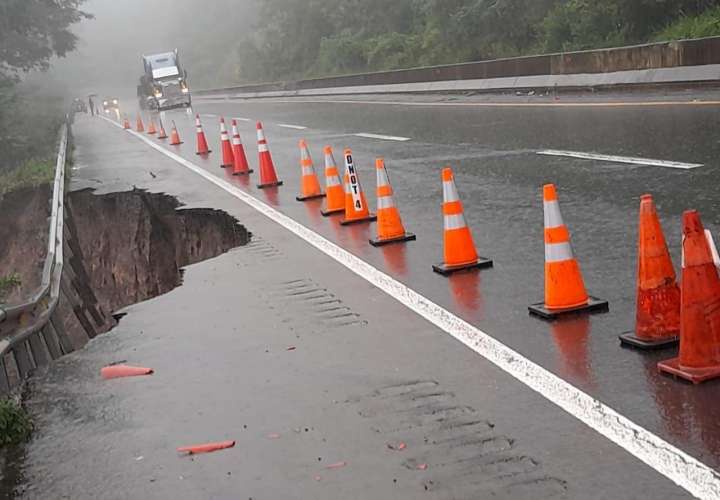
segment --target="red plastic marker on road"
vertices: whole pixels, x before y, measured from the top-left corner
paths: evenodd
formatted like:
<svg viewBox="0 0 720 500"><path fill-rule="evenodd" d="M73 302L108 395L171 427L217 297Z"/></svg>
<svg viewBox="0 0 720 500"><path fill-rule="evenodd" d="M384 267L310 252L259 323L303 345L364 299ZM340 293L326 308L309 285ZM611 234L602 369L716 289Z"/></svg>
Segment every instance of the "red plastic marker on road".
<svg viewBox="0 0 720 500"><path fill-rule="evenodd" d="M225 449L231 448L235 446L235 441L233 440L226 441L181 447L177 448L177 451L181 453L196 454L207 453Z"/></svg>
<svg viewBox="0 0 720 500"><path fill-rule="evenodd" d="M117 365L110 365L101 369L101 376L106 379L140 376L153 374L154 370L150 368L130 366L121 364Z"/></svg>

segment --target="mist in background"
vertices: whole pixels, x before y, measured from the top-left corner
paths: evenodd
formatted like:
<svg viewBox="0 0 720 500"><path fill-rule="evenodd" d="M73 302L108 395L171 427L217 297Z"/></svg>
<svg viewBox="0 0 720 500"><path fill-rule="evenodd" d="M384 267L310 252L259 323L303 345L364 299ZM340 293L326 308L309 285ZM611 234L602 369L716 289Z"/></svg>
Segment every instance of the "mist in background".
<svg viewBox="0 0 720 500"><path fill-rule="evenodd" d="M135 99L137 84L143 70L141 55L180 49L180 62L188 72L190 89L233 84L240 80L240 69L238 65L238 45L240 39L251 35L250 31L256 20L257 0L215 0L202 2L194 0L89 0L80 8L96 18L83 21L72 29L79 39L76 50L65 58L54 59L48 72L30 75L28 83L42 86L49 85L68 96L85 96L91 93L97 93L102 96L117 96L123 99Z"/></svg>

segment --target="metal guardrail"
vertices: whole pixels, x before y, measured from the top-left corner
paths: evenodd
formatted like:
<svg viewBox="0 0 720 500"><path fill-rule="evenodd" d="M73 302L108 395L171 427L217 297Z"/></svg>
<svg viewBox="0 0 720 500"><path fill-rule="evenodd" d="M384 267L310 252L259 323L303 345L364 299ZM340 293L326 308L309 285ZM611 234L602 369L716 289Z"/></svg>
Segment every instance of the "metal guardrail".
<svg viewBox="0 0 720 500"><path fill-rule="evenodd" d="M23 352L13 358L22 378L27 372L25 365L37 365L36 360L29 361L33 353L24 344L32 335L45 327L56 308L60 295L60 285L63 269L63 252L65 177L69 121L68 117L60 129L59 142L54 181L49 230L47 255L43 269L41 285L25 302L13 305L0 305L0 364L4 375L0 389L8 390L10 377L5 356L17 349Z"/></svg>

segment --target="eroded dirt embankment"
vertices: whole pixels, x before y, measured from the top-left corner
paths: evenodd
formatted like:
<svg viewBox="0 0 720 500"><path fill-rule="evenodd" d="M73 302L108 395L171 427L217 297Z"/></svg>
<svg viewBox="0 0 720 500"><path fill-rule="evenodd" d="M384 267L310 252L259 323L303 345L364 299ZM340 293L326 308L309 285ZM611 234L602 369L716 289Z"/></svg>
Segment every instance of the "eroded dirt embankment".
<svg viewBox="0 0 720 500"><path fill-rule="evenodd" d="M181 268L219 255L233 248L247 243L250 234L233 217L222 211L210 209L180 209L180 203L170 195L150 193L137 189L132 191L98 195L89 190L77 191L70 194L68 206L76 229L76 233L89 283L103 309L111 312L126 306L166 293L182 283Z"/></svg>
<svg viewBox="0 0 720 500"><path fill-rule="evenodd" d="M19 286L10 286L0 292L0 303L14 304L29 296L41 284L42 272L47 252L47 241L49 224L51 189L49 185L19 189L0 197L0 280L16 275L19 282Z"/></svg>

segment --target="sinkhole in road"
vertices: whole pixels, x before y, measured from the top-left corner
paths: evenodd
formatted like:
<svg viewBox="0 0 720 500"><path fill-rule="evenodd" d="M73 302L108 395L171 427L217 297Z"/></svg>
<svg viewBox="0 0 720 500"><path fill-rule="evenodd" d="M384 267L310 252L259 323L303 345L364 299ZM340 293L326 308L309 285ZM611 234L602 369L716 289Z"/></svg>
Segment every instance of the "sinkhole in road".
<svg viewBox="0 0 720 500"><path fill-rule="evenodd" d="M80 255L73 256L81 261L87 275L88 284L95 294L101 308L111 313L130 305L164 294L182 284L183 267L216 257L234 248L248 243L251 235L236 219L223 211L206 208L184 208L176 198L162 193L151 193L140 189L106 194L96 194L90 189L70 193L68 205L73 226L71 232L77 244L70 247L79 248Z"/></svg>

